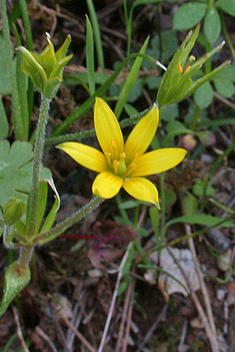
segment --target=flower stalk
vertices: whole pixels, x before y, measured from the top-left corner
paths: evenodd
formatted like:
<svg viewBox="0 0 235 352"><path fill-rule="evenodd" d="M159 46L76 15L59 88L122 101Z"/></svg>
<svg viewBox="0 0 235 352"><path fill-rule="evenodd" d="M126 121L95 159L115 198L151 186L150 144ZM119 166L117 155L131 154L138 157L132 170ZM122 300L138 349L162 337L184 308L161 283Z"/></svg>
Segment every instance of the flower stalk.
<svg viewBox="0 0 235 352"><path fill-rule="evenodd" d="M27 246L20 248L20 254L18 260L18 264L21 268L23 267L27 267L29 264L31 260L32 255L34 250L34 246L30 245L28 246Z"/></svg>
<svg viewBox="0 0 235 352"><path fill-rule="evenodd" d="M86 216L96 208L104 201L100 198L96 196L92 198L90 202L69 217L59 223L55 226L49 231L40 235L39 235L34 239L34 243L37 244L44 244L51 241L56 238L74 224L82 219Z"/></svg>

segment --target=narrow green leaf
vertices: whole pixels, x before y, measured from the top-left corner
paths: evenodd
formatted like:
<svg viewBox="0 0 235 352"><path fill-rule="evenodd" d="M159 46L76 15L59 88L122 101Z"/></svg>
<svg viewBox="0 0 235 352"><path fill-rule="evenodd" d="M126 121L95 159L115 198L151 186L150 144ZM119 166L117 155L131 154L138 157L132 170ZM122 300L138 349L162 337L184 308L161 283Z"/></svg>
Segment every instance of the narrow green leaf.
<svg viewBox="0 0 235 352"><path fill-rule="evenodd" d="M96 49L97 53L98 64L100 68L104 68L105 67L104 62L104 53L103 53L101 37L100 32L98 21L95 8L92 0L86 0L89 11L90 16L92 25L94 32Z"/></svg>
<svg viewBox="0 0 235 352"><path fill-rule="evenodd" d="M138 76L139 72L143 59L142 57L137 57L125 82L122 89L117 102L114 112L117 118L119 117L124 105L126 102L130 94L133 87ZM149 41L149 37L148 36L139 52L139 54L144 54Z"/></svg>
<svg viewBox="0 0 235 352"><path fill-rule="evenodd" d="M5 138L7 138L9 130L9 126L7 118L1 96L0 97L0 139Z"/></svg>
<svg viewBox="0 0 235 352"><path fill-rule="evenodd" d="M216 224L221 222L222 219L217 217L212 216L203 214L191 214L173 219L167 222L164 228L164 234L165 234L168 227L176 223L187 223L192 225L197 224L195 225L210 226L216 226ZM226 221L220 226L223 227L232 227L234 226L232 222L228 221Z"/></svg>
<svg viewBox="0 0 235 352"><path fill-rule="evenodd" d="M57 213L57 212L59 205L59 200L56 196L56 198L52 207L48 215L47 216L45 221L43 225L39 234L42 234L50 230L54 223Z"/></svg>
<svg viewBox="0 0 235 352"><path fill-rule="evenodd" d="M38 232L40 228L45 211L47 203L48 186L46 181L40 181L39 186L39 203L37 208L37 212L35 222L36 222L35 229L35 233L39 233Z"/></svg>
<svg viewBox="0 0 235 352"><path fill-rule="evenodd" d="M0 83L1 81L0 88L0 95L5 96L3 95L11 94L12 91L10 77L8 64L8 60L7 53L5 49L5 46L4 41L2 35L0 35L0 54L1 52L0 59Z"/></svg>
<svg viewBox="0 0 235 352"><path fill-rule="evenodd" d="M95 92L95 84L94 65L94 47L93 32L91 24L89 19L87 15L86 18L86 29L87 27L86 36L86 62L88 78L90 93L90 95L93 95Z"/></svg>
<svg viewBox="0 0 235 352"><path fill-rule="evenodd" d="M27 93L28 89L28 77L22 72L21 67L23 61L21 53L17 50L16 57L16 74L17 86L19 95L20 107L23 121L24 125L24 132L27 140L28 140L29 128L29 123L30 119L29 116L28 97Z"/></svg>
<svg viewBox="0 0 235 352"><path fill-rule="evenodd" d="M31 276L29 266L21 266L17 263L19 262L13 262L7 270L5 274L4 281L4 292L2 300L2 303L0 307L0 316L2 316L7 309L9 305L11 302L20 291L29 283Z"/></svg>

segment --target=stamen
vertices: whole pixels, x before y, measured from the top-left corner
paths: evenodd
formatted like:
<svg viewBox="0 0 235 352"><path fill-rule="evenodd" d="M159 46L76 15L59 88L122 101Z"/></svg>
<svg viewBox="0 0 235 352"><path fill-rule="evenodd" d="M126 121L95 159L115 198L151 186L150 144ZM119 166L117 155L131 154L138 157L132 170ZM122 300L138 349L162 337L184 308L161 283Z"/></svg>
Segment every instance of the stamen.
<svg viewBox="0 0 235 352"><path fill-rule="evenodd" d="M118 174L118 172L119 162L116 160L113 161L114 172L117 176Z"/></svg>
<svg viewBox="0 0 235 352"><path fill-rule="evenodd" d="M120 160L119 158L120 163L123 163L126 157L126 153L124 152L120 154Z"/></svg>
<svg viewBox="0 0 235 352"><path fill-rule="evenodd" d="M190 67L191 68L190 64L195 60L195 58L192 54L189 58L189 61L183 71L184 71L185 74L187 71L189 71Z"/></svg>
<svg viewBox="0 0 235 352"><path fill-rule="evenodd" d="M139 157L139 153L136 153L135 158L134 156L134 160L138 158Z"/></svg>
<svg viewBox="0 0 235 352"><path fill-rule="evenodd" d="M117 147L117 143L114 141L112 141L112 145L115 149Z"/></svg>
<svg viewBox="0 0 235 352"><path fill-rule="evenodd" d="M132 169L136 169L137 167L137 165L133 163L132 162L131 167Z"/></svg>
<svg viewBox="0 0 235 352"><path fill-rule="evenodd" d="M110 152L106 152L105 155L108 162L109 167L111 168L112 164L111 163L111 153Z"/></svg>
<svg viewBox="0 0 235 352"><path fill-rule="evenodd" d="M126 176L130 176L133 170L135 170L137 167L138 166L134 163L132 163L129 168L128 172L127 172Z"/></svg>

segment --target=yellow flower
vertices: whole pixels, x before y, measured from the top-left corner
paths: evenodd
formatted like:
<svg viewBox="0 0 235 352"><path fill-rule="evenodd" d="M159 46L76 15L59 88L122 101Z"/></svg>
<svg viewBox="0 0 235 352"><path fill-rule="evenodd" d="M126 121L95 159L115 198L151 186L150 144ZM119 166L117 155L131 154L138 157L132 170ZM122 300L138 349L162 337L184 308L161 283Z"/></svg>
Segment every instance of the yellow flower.
<svg viewBox="0 0 235 352"><path fill-rule="evenodd" d="M78 163L90 169L99 173L93 182L92 193L100 197L108 199L114 197L122 187L134 198L152 203L159 207L158 198L158 192L154 184L147 179L142 177L166 171L180 163L187 153L183 148L165 148L145 153L151 142L155 134L159 120L159 110L156 104L152 108L138 123L134 128L125 142L118 122L114 114L105 101L100 98L96 98L94 113L94 122L96 134L101 148L103 152L88 146L75 142L66 142L56 146L71 156Z"/></svg>

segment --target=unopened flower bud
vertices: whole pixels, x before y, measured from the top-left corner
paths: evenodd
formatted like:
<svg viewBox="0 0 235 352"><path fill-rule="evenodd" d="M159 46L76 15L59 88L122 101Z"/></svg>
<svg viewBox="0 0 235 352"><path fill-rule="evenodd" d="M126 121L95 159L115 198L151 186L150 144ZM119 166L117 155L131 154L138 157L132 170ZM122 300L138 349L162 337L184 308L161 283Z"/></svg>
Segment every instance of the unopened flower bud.
<svg viewBox="0 0 235 352"><path fill-rule="evenodd" d="M6 225L11 226L21 219L25 211L25 204L22 200L16 199L10 199L6 205L4 211L4 221Z"/></svg>

